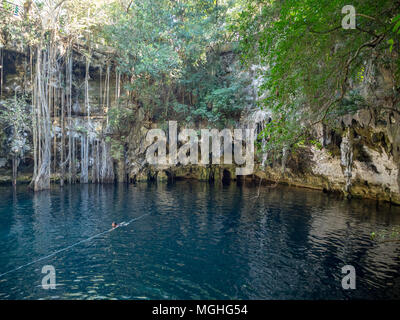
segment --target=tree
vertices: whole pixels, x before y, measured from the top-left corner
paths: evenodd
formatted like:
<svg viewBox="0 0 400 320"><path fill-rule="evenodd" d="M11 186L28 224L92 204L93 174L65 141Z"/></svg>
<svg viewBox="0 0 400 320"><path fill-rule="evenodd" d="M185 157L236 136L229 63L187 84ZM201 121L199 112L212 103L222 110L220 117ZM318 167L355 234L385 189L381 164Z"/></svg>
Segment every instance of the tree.
<svg viewBox="0 0 400 320"><path fill-rule="evenodd" d="M269 137L269 148L281 153L282 144L292 148L304 142L309 128L318 123L334 123L341 115L348 114L366 105L348 102L358 98L357 85L364 80L363 75L367 64L372 61L375 65L385 63L392 66L397 85L399 80L398 48L399 36L392 31L394 19L399 11L400 5L398 1L383 0L378 2L370 0L356 1L352 3L356 9L356 30L347 30L342 28L341 23L343 16L341 10L348 3L342 0L266 1L253 1L249 0L245 9L239 16L232 28L239 36L243 62L255 63L265 67L262 72L263 80L259 93L264 96L260 107L270 109L273 113L274 121L267 125L263 134ZM399 86L395 85L391 94L392 104L384 107L399 113ZM393 52L387 50L391 44ZM388 43L389 38L393 40Z"/></svg>

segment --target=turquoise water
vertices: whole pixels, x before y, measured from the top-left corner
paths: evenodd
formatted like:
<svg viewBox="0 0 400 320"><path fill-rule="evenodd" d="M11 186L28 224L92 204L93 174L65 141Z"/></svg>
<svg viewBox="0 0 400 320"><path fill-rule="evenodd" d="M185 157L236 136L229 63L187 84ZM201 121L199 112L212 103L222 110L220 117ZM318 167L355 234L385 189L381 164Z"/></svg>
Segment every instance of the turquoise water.
<svg viewBox="0 0 400 320"><path fill-rule="evenodd" d="M183 181L172 184L104 185L73 185L34 194L25 187L19 187L15 193L10 187L0 187L0 274L28 263L110 229L112 221L123 222L148 214L138 220L63 251L57 254L0 277L0 299L326 299L373 299L400 298L400 243L376 243L369 238L372 231L400 225L400 208L367 200L344 200L312 190L284 187L262 188L257 198L257 187L245 186L213 186L206 183ZM354 265L356 272L356 290L343 290L341 284L343 265ZM43 265L55 266L57 289L44 290L41 285L44 276L41 272Z"/></svg>

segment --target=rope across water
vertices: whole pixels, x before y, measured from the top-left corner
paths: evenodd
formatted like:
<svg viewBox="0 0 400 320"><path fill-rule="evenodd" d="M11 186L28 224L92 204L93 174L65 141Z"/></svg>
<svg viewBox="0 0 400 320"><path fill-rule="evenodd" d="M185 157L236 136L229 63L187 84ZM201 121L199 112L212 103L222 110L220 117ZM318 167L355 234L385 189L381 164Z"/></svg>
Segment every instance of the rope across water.
<svg viewBox="0 0 400 320"><path fill-rule="evenodd" d="M102 232L92 236L88 238L77 242L71 245L53 252L48 255L45 256L37 259L33 261L10 270L4 273L0 274L0 278L1 277L7 274L11 273L38 262L49 258L61 252L65 251L85 242L87 242L95 238L100 236L111 232L119 228L119 227L123 227L127 226L131 223L140 219L150 214L144 214L140 216L132 219L127 222L122 222L115 227Z"/></svg>

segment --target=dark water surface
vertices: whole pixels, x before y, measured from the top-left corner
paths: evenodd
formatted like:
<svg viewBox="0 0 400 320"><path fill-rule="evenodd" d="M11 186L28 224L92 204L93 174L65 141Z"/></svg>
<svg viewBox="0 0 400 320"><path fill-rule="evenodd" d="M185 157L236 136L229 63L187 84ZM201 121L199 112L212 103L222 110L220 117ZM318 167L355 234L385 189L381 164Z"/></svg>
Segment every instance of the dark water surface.
<svg viewBox="0 0 400 320"><path fill-rule="evenodd" d="M370 239L370 232L400 225L400 208L365 200L343 200L315 191L285 187L272 189L262 188L258 199L256 187L236 186L213 186L206 183L184 181L171 185L76 185L62 189L55 185L52 190L35 194L20 186L15 193L11 187L0 187L0 274L30 262L109 229L112 221L127 221L147 213L145 217L50 257L0 277L0 299L278 299L299 299L400 298L400 243L377 243ZM356 290L343 290L341 284L343 265L353 265L357 271ZM53 265L56 271L57 289L44 290L41 285L44 276L41 272L44 265Z"/></svg>

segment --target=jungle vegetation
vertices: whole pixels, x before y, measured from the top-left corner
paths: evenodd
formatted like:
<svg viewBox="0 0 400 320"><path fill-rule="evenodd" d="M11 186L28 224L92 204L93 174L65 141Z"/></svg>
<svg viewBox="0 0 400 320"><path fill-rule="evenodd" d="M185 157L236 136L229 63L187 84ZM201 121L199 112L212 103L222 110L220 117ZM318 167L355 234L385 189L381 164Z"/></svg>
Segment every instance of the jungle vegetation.
<svg viewBox="0 0 400 320"><path fill-rule="evenodd" d="M266 149L272 152L280 152L285 148L293 149L297 146L303 144L308 136L309 128L317 124L338 126L337 120L341 116L353 113L362 108L376 108L362 98L360 88L367 88L372 95L379 85L376 82L377 67L386 69L392 78L392 87L381 95L386 102L381 104L376 112L400 112L399 53L400 1L386 0L358 0L350 2L342 0L275 0L269 1L250 0L245 2L245 8L232 26L232 30L238 33L242 61L248 64L254 63L264 67L260 72L263 80L260 90L263 97L259 107L273 111L272 121L265 128L264 135L268 137ZM342 9L351 3L355 10L355 29L343 29L342 22L348 12L342 13Z"/></svg>
<svg viewBox="0 0 400 320"><path fill-rule="evenodd" d="M109 182L114 180L113 160L123 157L126 128L137 119L161 123L169 119L215 126L233 125L249 105L249 86L253 76L249 70L255 65L261 79L259 107L272 113L271 120L260 134L265 140L265 151L281 155L286 150L292 150L310 140L309 129L318 124L336 125L337 117L370 107L360 94L360 84L373 89L376 84L371 82L370 65L390 69L393 85L383 96L387 102L380 111L399 112L399 59L400 1L386 0L356 0L351 3L356 9L356 29L344 29L341 24L344 15L340 10L349 3L343 0L143 0L25 0L17 4L1 0L0 18L1 106L1 124L6 135L2 134L3 144L7 144L15 167L24 153L22 148L15 148L22 139L29 144L34 164L32 186L36 190L49 188L51 172L60 172L60 183L86 182ZM23 83L7 95L4 89L4 57L6 52L15 51L22 55ZM93 112L101 113L105 119L101 129L95 136L73 121L79 99L84 106L80 114L91 128ZM89 94L90 80L95 77L100 79L98 106L92 105ZM54 123L60 127L60 135L54 134ZM19 115L10 122L13 114Z"/></svg>
<svg viewBox="0 0 400 320"><path fill-rule="evenodd" d="M75 182L79 175L80 183L113 181L113 159L122 157L126 129L139 113L147 120L160 122L173 119L188 123L203 122L209 125L219 126L234 122L240 117L241 111L247 104L244 92L249 79L239 76L243 68L231 59L226 59L226 55L236 55L237 42L232 40L232 33L228 27L240 10L240 1L190 0L181 1L153 0L136 1L126 0L56 0L34 1L26 0L21 6L5 1L1 1L0 26L1 59L10 50L22 53L23 85L13 93L15 97L13 107L4 106L1 111L4 119L16 112L26 112L19 107L21 98L30 107L32 145L34 164L32 187L36 190L49 188L51 172L60 172L60 183ZM92 115L99 112L89 99L90 81L94 76L100 78L99 99L97 108L106 117L102 129L95 137L82 126L75 125L74 118L79 101L84 104L80 116L85 118L89 128L93 126ZM20 125L14 124L7 138L14 139L20 130ZM2 99L7 98L4 91L3 79L0 84ZM61 135L54 134L55 123L61 128ZM93 164L89 164L90 155L94 159Z"/></svg>

